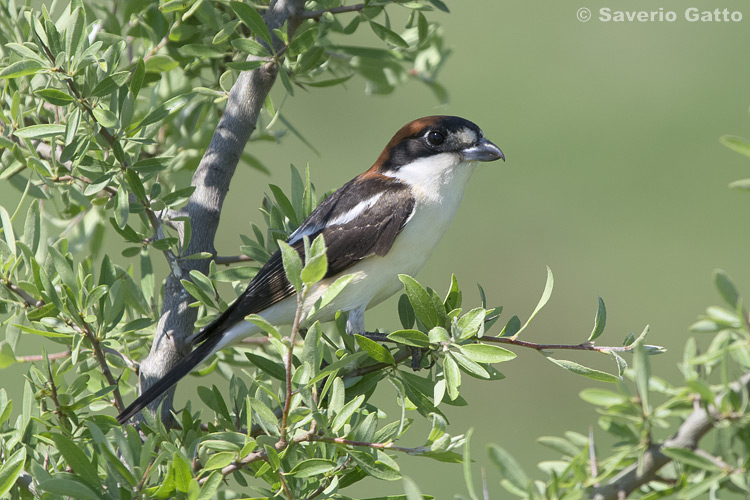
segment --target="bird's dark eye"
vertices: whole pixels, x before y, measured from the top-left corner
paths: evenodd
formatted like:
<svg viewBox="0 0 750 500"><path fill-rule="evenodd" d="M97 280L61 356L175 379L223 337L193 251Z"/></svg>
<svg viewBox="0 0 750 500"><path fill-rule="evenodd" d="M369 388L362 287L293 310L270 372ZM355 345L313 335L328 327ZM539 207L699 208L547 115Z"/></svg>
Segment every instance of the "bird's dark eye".
<svg viewBox="0 0 750 500"><path fill-rule="evenodd" d="M427 135L427 140L430 144L434 146L438 146L443 144L445 140L445 136L441 132L432 130Z"/></svg>

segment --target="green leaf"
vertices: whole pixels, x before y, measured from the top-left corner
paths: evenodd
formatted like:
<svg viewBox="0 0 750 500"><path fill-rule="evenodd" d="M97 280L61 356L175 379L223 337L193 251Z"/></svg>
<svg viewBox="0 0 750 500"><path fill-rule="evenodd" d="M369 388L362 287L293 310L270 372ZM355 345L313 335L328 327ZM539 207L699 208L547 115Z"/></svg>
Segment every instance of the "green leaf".
<svg viewBox="0 0 750 500"><path fill-rule="evenodd" d="M726 135L719 138L722 144L732 150L742 155L750 157L750 142L746 139L739 137Z"/></svg>
<svg viewBox="0 0 750 500"><path fill-rule="evenodd" d="M204 470L211 470L220 469L224 467L229 465L235 461L237 454L229 451L219 452L211 455L208 459L203 467Z"/></svg>
<svg viewBox="0 0 750 500"><path fill-rule="evenodd" d="M250 6L244 3L236 1L231 1L230 6L240 19L254 34L258 36L270 46L272 45L272 40L271 35L261 15Z"/></svg>
<svg viewBox="0 0 750 500"><path fill-rule="evenodd" d="M256 325L272 336L277 339L281 338L280 334L276 328L259 315L253 314L245 317L245 320L249 321Z"/></svg>
<svg viewBox="0 0 750 500"><path fill-rule="evenodd" d="M127 71L121 71L113 74L99 81L92 91L92 95L96 97L102 97L111 94L124 84L130 76L131 73Z"/></svg>
<svg viewBox="0 0 750 500"><path fill-rule="evenodd" d="M137 97L142 86L144 80L146 69L145 63L142 58L139 58L134 67L130 84L130 91L133 93L134 97Z"/></svg>
<svg viewBox="0 0 750 500"><path fill-rule="evenodd" d="M366 337L356 334L354 337L362 350L368 353L369 356L379 362L392 365L395 364L395 360L389 350L382 345Z"/></svg>
<svg viewBox="0 0 750 500"><path fill-rule="evenodd" d="M0 468L0 497L6 493L12 488L23 471L26 458L26 448L22 446L6 459Z"/></svg>
<svg viewBox="0 0 750 500"><path fill-rule="evenodd" d="M212 500L216 491L223 481L223 476L220 471L215 471L210 475L206 481L201 487L200 492L196 500Z"/></svg>
<svg viewBox="0 0 750 500"><path fill-rule="evenodd" d="M495 444L489 444L487 447L487 453L490 459L495 465L503 476L517 489L521 491L526 491L529 480L527 476L519 464L506 450Z"/></svg>
<svg viewBox="0 0 750 500"><path fill-rule="evenodd" d="M313 458L311 459L305 460L296 464L288 474L293 475L299 478L311 477L312 476L321 475L336 468L336 463L330 460L319 458Z"/></svg>
<svg viewBox="0 0 750 500"><path fill-rule="evenodd" d="M288 279L298 293L302 291L303 282L301 277L301 273L303 268L301 259L298 253L288 244L282 240L278 240L278 243L281 253L285 272Z"/></svg>
<svg viewBox="0 0 750 500"><path fill-rule="evenodd" d="M312 48L317 40L318 30L317 26L315 26L295 34L289 45L288 54L292 57L302 54Z"/></svg>
<svg viewBox="0 0 750 500"><path fill-rule="evenodd" d="M54 105L61 106L65 106L75 101L75 99L66 93L57 89L51 88L47 88L34 91L34 95L35 94L49 102Z"/></svg>
<svg viewBox="0 0 750 500"><path fill-rule="evenodd" d="M579 393L579 397L586 402L596 405L608 407L626 402L627 398L623 395L615 392L603 389L589 388L590 389L585 389Z"/></svg>
<svg viewBox="0 0 750 500"><path fill-rule="evenodd" d="M636 387L641 400L641 404L645 414L650 414L649 395L650 365L647 354L643 342L634 341L633 362L634 366Z"/></svg>
<svg viewBox="0 0 750 500"><path fill-rule="evenodd" d="M473 309L465 314L457 321L456 325L458 336L458 340L464 340L474 336L481 336L486 315L486 310L482 307Z"/></svg>
<svg viewBox="0 0 750 500"><path fill-rule="evenodd" d="M53 124L41 124L39 125L33 125L21 128L13 132L17 137L29 139L37 139L50 137L65 134L65 125Z"/></svg>
<svg viewBox="0 0 750 500"><path fill-rule="evenodd" d="M1 341L0 344L0 369L6 368L16 363L16 359L13 350L12 346L5 341ZM0 418L0 426L2 423L4 418ZM0 490L0 494L2 493Z"/></svg>
<svg viewBox="0 0 750 500"><path fill-rule="evenodd" d="M114 214L117 225L120 229L124 229L127 224L129 213L129 195L122 185L117 189L116 200L116 206Z"/></svg>
<svg viewBox="0 0 750 500"><path fill-rule="evenodd" d="M593 369L568 360L561 360L550 357L547 357L547 359L561 367L573 373L587 377L598 381L614 383L620 380L618 377L609 373Z"/></svg>
<svg viewBox="0 0 750 500"><path fill-rule="evenodd" d="M430 346L430 342L427 335L420 331L411 329L399 330L388 335L388 338L396 342L407 345L416 347L425 348Z"/></svg>
<svg viewBox="0 0 750 500"><path fill-rule="evenodd" d="M231 41L232 46L234 46L237 50L253 55L261 57L265 57L270 55L266 47L254 40L246 38L239 38Z"/></svg>
<svg viewBox="0 0 750 500"><path fill-rule="evenodd" d="M328 267L326 255L327 254L323 253L314 256L307 261L300 275L303 282L308 285L314 284L324 278Z"/></svg>
<svg viewBox="0 0 750 500"><path fill-rule="evenodd" d="M462 352L473 361L480 363L496 363L510 360L516 357L515 353L506 349L497 346L485 344L468 344L460 346Z"/></svg>
<svg viewBox="0 0 750 500"><path fill-rule="evenodd" d="M337 413L332 422L331 427L334 433L338 432L346 423L348 423L355 411L361 406L364 401L365 395L361 394L349 402Z"/></svg>
<svg viewBox="0 0 750 500"><path fill-rule="evenodd" d="M28 75L35 74L40 71L43 67L39 61L31 59L23 59L25 60L18 61L0 70L0 79L6 78L7 79L15 78Z"/></svg>
<svg viewBox="0 0 750 500"><path fill-rule="evenodd" d="M537 305L532 313L524 325L513 335L513 339L517 338L520 333L527 327L534 318L539 311L545 306L549 299L551 295L553 288L554 284L554 280L553 275L551 269L547 266L547 278L544 290L542 295Z"/></svg>
<svg viewBox="0 0 750 500"><path fill-rule="evenodd" d="M263 372L270 376L282 381L286 380L286 375L284 367L280 364L274 362L262 356L247 352L244 354L250 362L256 366Z"/></svg>
<svg viewBox="0 0 750 500"><path fill-rule="evenodd" d="M73 479L55 477L53 478L41 481L38 485L39 489L60 496L66 496L74 498L78 500L100 500L100 496L83 483Z"/></svg>
<svg viewBox="0 0 750 500"><path fill-rule="evenodd" d="M0 224L1 222L5 239L10 250L13 255L16 255L16 240L10 216L6 209L0 204Z"/></svg>
<svg viewBox="0 0 750 500"><path fill-rule="evenodd" d="M745 191L750 191L750 179L743 179L735 181L734 181L729 184L729 188L734 189Z"/></svg>
<svg viewBox="0 0 750 500"><path fill-rule="evenodd" d="M403 477L402 479L404 491L406 495L406 500L422 500L427 497L424 497L418 486L414 481L407 477ZM392 497L384 497L384 499L389 499Z"/></svg>
<svg viewBox="0 0 750 500"><path fill-rule="evenodd" d="M27 212L24 228L24 232L22 240L29 248L32 254L36 253L40 243L41 225L41 216L39 206L39 200L33 200L31 203Z"/></svg>
<svg viewBox="0 0 750 500"><path fill-rule="evenodd" d="M438 315L430 295L424 287L413 278L404 274L398 274L400 280L404 285L407 296L414 310L416 317L424 324L427 329L431 329L438 325Z"/></svg>
<svg viewBox="0 0 750 500"><path fill-rule="evenodd" d="M370 26L375 34L379 38L387 43L396 47L404 48L408 48L409 44L400 36L391 30L380 24L372 21L369 22Z"/></svg>
<svg viewBox="0 0 750 500"><path fill-rule="evenodd" d="M738 291L726 272L720 269L716 269L714 272L714 281L717 289L722 297L734 310L738 308L740 301L740 296Z"/></svg>
<svg viewBox="0 0 750 500"><path fill-rule="evenodd" d="M601 335L604 331L606 323L606 309L605 304L602 298L598 296L598 307L595 319L594 327L588 339L589 342L593 341Z"/></svg>
<svg viewBox="0 0 750 500"><path fill-rule="evenodd" d="M406 294L401 294L399 298L398 305L398 312L400 321L404 329L412 329L415 323L416 318L412 307Z"/></svg>
<svg viewBox="0 0 750 500"><path fill-rule="evenodd" d="M70 438L52 432L51 437L55 444L57 449L62 455L67 465L72 467L78 477L90 486L96 487L100 482L96 469L83 451L81 446L75 443Z"/></svg>
<svg viewBox="0 0 750 500"><path fill-rule="evenodd" d="M349 275L345 275L337 279L333 284L329 286L318 301L314 305L309 313L310 317L331 303L346 287L354 278L356 276L350 273Z"/></svg>
<svg viewBox="0 0 750 500"><path fill-rule="evenodd" d="M674 460L683 464L702 470L718 472L724 470L720 466L708 458L698 454L688 449L675 447L667 447L660 449L664 454Z"/></svg>
<svg viewBox="0 0 750 500"><path fill-rule="evenodd" d="M101 108L95 108L92 112L96 120L102 127L107 128L113 128L117 126L119 122L115 114L108 110Z"/></svg>
<svg viewBox="0 0 750 500"><path fill-rule="evenodd" d="M461 378L459 369L453 358L448 354L443 361L443 369L446 382L446 389L451 400L455 400L459 394L459 389L461 382Z"/></svg>

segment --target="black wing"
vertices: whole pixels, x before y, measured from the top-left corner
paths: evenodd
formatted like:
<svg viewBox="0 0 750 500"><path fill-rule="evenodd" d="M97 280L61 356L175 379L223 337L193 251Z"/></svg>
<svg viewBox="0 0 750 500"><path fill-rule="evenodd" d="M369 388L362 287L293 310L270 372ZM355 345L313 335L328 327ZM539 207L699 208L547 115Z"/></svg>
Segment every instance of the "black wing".
<svg viewBox="0 0 750 500"><path fill-rule="evenodd" d="M360 176L343 186L320 204L289 239L289 243L304 258L303 234L312 240L322 233L327 248L328 266L326 278L343 272L356 263L372 255L386 255L414 209L414 199L408 186L381 176ZM240 297L220 316L195 337L195 342L202 342L217 332L238 322L248 315L258 313L294 294L294 289L285 276L281 255L277 250L254 278ZM350 213L363 203L377 197L376 201L350 219L345 221L341 218Z"/></svg>

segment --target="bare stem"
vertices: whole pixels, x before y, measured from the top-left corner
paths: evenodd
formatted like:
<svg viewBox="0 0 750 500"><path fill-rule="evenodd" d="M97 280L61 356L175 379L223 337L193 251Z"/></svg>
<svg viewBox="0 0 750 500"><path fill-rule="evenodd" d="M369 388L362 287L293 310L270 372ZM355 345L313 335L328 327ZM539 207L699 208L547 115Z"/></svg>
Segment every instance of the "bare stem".
<svg viewBox="0 0 750 500"><path fill-rule="evenodd" d="M482 341L484 342L509 344L532 349L539 351L546 350L573 350L594 351L603 353L612 352L631 352L634 346L597 346L592 342L585 342L578 344L541 344L515 339L512 337L482 337Z"/></svg>
<svg viewBox="0 0 750 500"><path fill-rule="evenodd" d="M344 438L320 436L310 436L309 441L315 441L339 444L358 447L367 447L377 449L399 451L411 455L421 455L431 450L427 447L421 446L412 448L397 446L391 442L379 443L349 440Z"/></svg>
<svg viewBox="0 0 750 500"><path fill-rule="evenodd" d="M42 361L46 359L54 360L61 359L71 356L71 350L66 350L68 351L64 351L45 355L41 354L34 355L20 356L15 358L16 362L24 363L29 362L37 362Z"/></svg>
<svg viewBox="0 0 750 500"><path fill-rule="evenodd" d="M244 262L251 262L255 260L245 255L238 255L234 256L217 256L212 259L219 265L228 265L233 263Z"/></svg>
<svg viewBox="0 0 750 500"><path fill-rule="evenodd" d="M290 342L288 354L285 361L286 381L286 396L282 413L281 431L280 442L285 444L287 437L287 423L293 394L292 387L293 350L296 338L298 332L303 311L305 291L297 293L297 308L294 319L290 336Z"/></svg>
<svg viewBox="0 0 750 500"><path fill-rule="evenodd" d="M328 9L324 9L313 11L306 11L300 16L304 19L314 19L318 20L321 16L327 13L336 14L361 11L365 7L364 3L363 3L346 6L341 6Z"/></svg>
<svg viewBox="0 0 750 500"><path fill-rule="evenodd" d="M97 337L88 327L84 327L82 331L88 339L92 346L92 348L99 364L103 374L110 385L114 386L113 394L115 407L117 408L118 412L122 412L125 408L119 389L117 381L112 374L109 367L101 345Z"/></svg>

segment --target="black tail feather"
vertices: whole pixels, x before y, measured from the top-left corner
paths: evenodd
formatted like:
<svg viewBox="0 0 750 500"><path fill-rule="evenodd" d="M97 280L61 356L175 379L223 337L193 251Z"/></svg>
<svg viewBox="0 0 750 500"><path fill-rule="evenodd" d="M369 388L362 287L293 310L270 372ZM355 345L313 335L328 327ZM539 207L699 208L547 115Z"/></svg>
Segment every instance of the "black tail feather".
<svg viewBox="0 0 750 500"><path fill-rule="evenodd" d="M222 335L213 335L200 344L164 376L153 384L145 391L131 404L117 416L117 420L120 424L124 424L131 418L169 389L207 358L212 352L221 339Z"/></svg>

